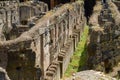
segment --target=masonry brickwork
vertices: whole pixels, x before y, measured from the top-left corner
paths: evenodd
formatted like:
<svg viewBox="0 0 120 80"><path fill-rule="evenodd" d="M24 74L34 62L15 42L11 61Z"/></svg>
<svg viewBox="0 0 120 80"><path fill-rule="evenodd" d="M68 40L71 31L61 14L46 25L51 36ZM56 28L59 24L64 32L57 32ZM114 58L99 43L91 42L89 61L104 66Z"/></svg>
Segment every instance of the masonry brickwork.
<svg viewBox="0 0 120 80"><path fill-rule="evenodd" d="M59 79L63 77L63 75L66 70L69 63L70 59L74 52L77 45L80 40L81 35L83 31L86 21L84 14L84 6L83 2L79 1L73 3L62 5L64 6L59 7L47 12L46 13L47 9L45 4L39 6L40 3L34 4L36 3L29 3L19 4L20 8L16 8L20 10L21 11L16 14L21 14L19 18L20 19L14 20L17 21L22 25L18 25L23 28L23 30L25 29L25 33L24 30L19 36L12 39L10 39L6 40L6 37L2 38L1 36L0 47L0 66L4 71L5 69L7 73L3 73L3 74L8 75L11 80L40 80L38 79L45 80L61 80ZM31 19L36 22L34 22L34 24L31 28L26 30L27 29L23 27L30 27L28 24ZM40 17L36 11L42 11L43 13L46 12L45 14L44 16ZM10 28L14 26L11 26L11 20L9 23ZM20 30L17 25L18 30ZM8 32L13 32L12 30ZM44 7L45 8L40 8L40 7ZM34 19L38 18L37 19L37 20ZM27 24L24 23L28 22L27 23ZM14 35L10 36L13 37L13 36ZM10 80L8 79L7 79L5 80ZM26 13L23 12L28 12Z"/></svg>
<svg viewBox="0 0 120 80"><path fill-rule="evenodd" d="M90 23L91 27L90 32L90 41L88 47L88 53L89 57L88 60L88 64L89 68L90 68L102 71L108 73L112 71L113 71L113 67L117 65L119 63L120 59L120 54L119 56L120 50L120 14L118 10L118 8L114 3L110 2L106 3L108 4L103 5L100 9L96 8L98 10L94 10L94 12L92 16L91 15ZM98 7L97 5L96 7Z"/></svg>

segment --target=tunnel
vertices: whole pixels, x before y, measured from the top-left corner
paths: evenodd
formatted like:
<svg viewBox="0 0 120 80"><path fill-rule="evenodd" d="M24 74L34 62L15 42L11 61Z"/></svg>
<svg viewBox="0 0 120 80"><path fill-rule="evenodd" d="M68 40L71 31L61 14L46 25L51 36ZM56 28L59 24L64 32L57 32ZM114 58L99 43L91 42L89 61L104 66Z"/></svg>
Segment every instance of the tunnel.
<svg viewBox="0 0 120 80"><path fill-rule="evenodd" d="M84 0L84 4L85 14L87 21L88 22L91 15L92 15L93 11L93 7L95 6L96 2L96 0Z"/></svg>

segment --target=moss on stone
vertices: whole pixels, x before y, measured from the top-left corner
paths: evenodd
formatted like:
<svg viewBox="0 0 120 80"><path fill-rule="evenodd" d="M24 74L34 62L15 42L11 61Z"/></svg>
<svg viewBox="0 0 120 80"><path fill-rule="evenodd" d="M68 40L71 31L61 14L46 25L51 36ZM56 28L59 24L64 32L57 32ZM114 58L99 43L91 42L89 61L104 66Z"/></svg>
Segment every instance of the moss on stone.
<svg viewBox="0 0 120 80"><path fill-rule="evenodd" d="M89 32L88 26L85 26L83 34L82 34L80 42L78 43L78 47L77 47L75 52L71 59L71 62L70 62L65 74L66 77L68 77L72 75L74 73L79 72L84 65L85 65L87 59L86 50L86 46L87 48L86 43L88 35L88 30Z"/></svg>

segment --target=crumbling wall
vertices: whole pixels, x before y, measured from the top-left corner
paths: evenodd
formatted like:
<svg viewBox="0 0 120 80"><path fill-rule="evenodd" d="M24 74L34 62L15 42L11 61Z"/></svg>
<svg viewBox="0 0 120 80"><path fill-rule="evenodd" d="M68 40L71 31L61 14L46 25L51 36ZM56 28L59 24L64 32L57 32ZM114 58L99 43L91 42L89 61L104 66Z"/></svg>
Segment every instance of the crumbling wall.
<svg viewBox="0 0 120 80"><path fill-rule="evenodd" d="M48 7L46 3L40 2L34 3L30 2L32 3L28 2L30 3L21 3L19 6L19 11L20 17L19 15L21 24L26 25L28 24L31 18L37 16L35 17L40 17L42 13L44 13L48 11Z"/></svg>
<svg viewBox="0 0 120 80"><path fill-rule="evenodd" d="M21 79L27 79L20 73L24 73L23 72L27 73L25 74L26 76L29 71L29 67L31 67L33 71L32 72L33 75L31 79L33 80L37 79L39 80L40 78L43 80L43 79L50 80L59 80L63 75L67 67L70 60L71 55L72 56L75 49L77 45L80 40L80 37L83 31L83 29L85 25L86 20L84 16L84 9L83 5L85 5L80 1L70 4L66 4L58 8L52 10L46 13L41 19L37 20L35 26L34 26L29 30L25 32L19 37L15 39L6 41L1 41L0 44L0 50L4 50L7 52L0 53L0 55L5 54L6 54L8 61L6 61L7 67L4 68L8 71L8 77L9 75L12 80L15 78L15 80L18 80L17 74L21 74L22 75L20 75ZM25 55L25 60L22 60L21 62L21 55L23 59ZM25 62L27 63L22 63L22 61L24 62L27 58L29 60ZM33 58L33 62L31 62L31 58L28 57L32 57ZM30 50L29 54L25 51ZM20 70L20 72L18 71L16 74L16 69L19 70ZM21 69L25 69L26 70L22 72ZM32 53L35 55L34 56L30 54ZM13 67L11 63L13 63L14 66ZM17 61L16 59L13 59L17 57ZM24 52L23 54L20 52ZM15 77L12 76L16 75L15 76ZM18 65L21 64L20 66ZM26 67L28 68L23 68ZM30 66L29 64L30 62Z"/></svg>
<svg viewBox="0 0 120 80"><path fill-rule="evenodd" d="M93 14L93 18L92 16L91 19L92 22L90 23L92 27L91 26L90 33L90 43L88 47L88 54L89 56L88 61L88 65L90 68L103 71L107 73L111 72L113 67L120 61L120 54L119 56L120 48L119 49L120 41L120 33L119 29L120 27L119 23L120 25L119 18L120 20L119 15L120 15L118 10L117 9L117 8L114 3L110 2L107 4L105 4L106 6L103 5L102 9L98 11L100 13L97 13L97 19L95 19L96 24L94 23L92 23L94 19L95 16L96 18L96 14Z"/></svg>
<svg viewBox="0 0 120 80"><path fill-rule="evenodd" d="M33 2L29 2L21 3L14 1L1 1L0 4L1 4L0 11L0 24L1 22L0 29L0 37L2 38L0 38L2 41L7 40L9 40L14 39L18 37L24 32L28 30L35 25L35 24L38 19L38 18L42 17L45 13L46 12L48 11L48 7L46 3L40 2L35 3Z"/></svg>

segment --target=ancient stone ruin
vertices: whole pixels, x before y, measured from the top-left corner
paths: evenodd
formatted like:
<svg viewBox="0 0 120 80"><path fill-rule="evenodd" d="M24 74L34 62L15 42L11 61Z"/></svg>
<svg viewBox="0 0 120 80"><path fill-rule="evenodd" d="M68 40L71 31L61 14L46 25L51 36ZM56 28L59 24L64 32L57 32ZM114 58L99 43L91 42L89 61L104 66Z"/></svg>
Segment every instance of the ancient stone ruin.
<svg viewBox="0 0 120 80"><path fill-rule="evenodd" d="M13 0L9 1L0 1L0 80L59 80L63 77L66 70L73 54L79 42L80 42L81 36L84 30L85 25L88 24L89 26L89 34L87 48L88 61L86 62L87 69L91 69L105 72L106 73L113 71L113 67L119 63L120 59L120 20L119 5L119 1L111 2L113 1L97 1L93 0L92 3L87 0L84 1L66 0L62 2L55 0L29 0ZM91 4L89 9L86 5Z"/></svg>
<svg viewBox="0 0 120 80"><path fill-rule="evenodd" d="M8 75L11 80L23 80L21 79L28 80L39 80L39 78L48 80L49 79L59 80L63 75L66 69L72 55L80 39L80 35L82 34L84 25L85 25L85 21L83 3L81 2L76 2L71 4L67 4L62 6L58 9L54 9L48 12L46 12L48 9L46 4L42 2L36 3L31 2L21 3L19 5L15 2L16 4L12 6L10 5L11 8L4 6L1 7L1 31L0 52L0 67L6 70ZM7 3L12 4L12 2L6 2L7 5ZM3 15L6 14L8 15ZM45 14L44 16L42 15Z"/></svg>
<svg viewBox="0 0 120 80"><path fill-rule="evenodd" d="M106 73L108 73L114 71L113 68L115 66L119 63L120 59L120 54L119 56L120 50L120 14L117 7L114 3L110 2L107 3L105 3L101 8L100 5L96 6L97 7L94 10L94 12L90 19L90 26L91 24L90 33L90 41L88 47L88 53L89 57L88 60L88 64L89 68L93 68L97 70L102 71ZM98 7L100 7L100 9L97 8ZM113 76L116 74L112 75Z"/></svg>

